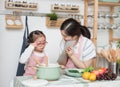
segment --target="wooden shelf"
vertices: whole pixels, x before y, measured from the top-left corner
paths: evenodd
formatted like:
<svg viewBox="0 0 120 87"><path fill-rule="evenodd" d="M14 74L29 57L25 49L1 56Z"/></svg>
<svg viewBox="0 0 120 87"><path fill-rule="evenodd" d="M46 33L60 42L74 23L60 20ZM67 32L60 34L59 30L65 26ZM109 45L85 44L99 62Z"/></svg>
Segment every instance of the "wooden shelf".
<svg viewBox="0 0 120 87"><path fill-rule="evenodd" d="M120 38L112 38L112 41L120 41Z"/></svg>
<svg viewBox="0 0 120 87"><path fill-rule="evenodd" d="M46 26L49 28L55 28L60 27L63 22L65 19L66 18L59 18L56 20L50 20L50 18L48 17L46 17Z"/></svg>
<svg viewBox="0 0 120 87"><path fill-rule="evenodd" d="M9 29L22 29L23 28L23 24L20 16L6 15L5 16L6 24L6 28Z"/></svg>
<svg viewBox="0 0 120 87"><path fill-rule="evenodd" d="M55 27L53 28L60 27L63 22L67 17L65 18L59 18L56 20L50 20L50 18L48 17L46 17L46 26L49 28L53 27L51 28ZM73 18L80 23L81 23L81 19L80 16L82 15L76 14L72 14L71 13L71 18ZM68 15L69 17L70 15L70 14ZM75 17L76 17L76 18L75 19Z"/></svg>
<svg viewBox="0 0 120 87"><path fill-rule="evenodd" d="M88 14L88 10L89 6L92 6L90 5L94 6L94 14L93 12L94 16L94 20L93 23L94 21L93 30L93 41L96 46L97 46L97 36L98 24L97 20L98 22L98 10L99 6L106 6L110 7L110 13L113 14L114 12L114 7L116 6L120 6L120 2L102 2L101 0L101 2L98 0L85 0L84 5L85 3L85 7L83 8L85 8L84 12L85 12L84 18L84 22L85 26L88 26L88 20L87 16ZM111 41L116 40L120 40L118 38L114 38L113 40L113 31L111 28L109 31L109 41L111 44ZM110 20L110 24L113 24L114 22L113 18L111 19Z"/></svg>
<svg viewBox="0 0 120 87"><path fill-rule="evenodd" d="M56 12L69 12L76 13L80 12L79 7L80 6L65 6L59 5L61 6L58 5L57 7L54 3L52 6L51 4L51 11Z"/></svg>
<svg viewBox="0 0 120 87"><path fill-rule="evenodd" d="M5 1L5 8L8 9L14 9L27 10L37 10L38 8L38 4L36 3L23 3L11 2Z"/></svg>
<svg viewBox="0 0 120 87"><path fill-rule="evenodd" d="M120 2L116 3L118 2L98 2L98 5L103 6L120 6ZM94 1L89 1L89 5L94 5Z"/></svg>
<svg viewBox="0 0 120 87"><path fill-rule="evenodd" d="M98 14L99 6L103 6L111 8L110 9L110 13L113 14L114 12L114 7L116 6L120 6L120 2L101 2L98 0L84 0L84 25L87 26L88 26L88 19L87 15L88 17L88 12L89 6L94 6L93 9L94 10L93 14L94 18L93 16L94 20L93 18L93 25L94 23L93 28L93 38L91 39L95 45L97 50L97 37L98 37L97 35L98 31L97 33L98 29ZM110 29L109 32L109 43L110 43L114 41L119 41L120 39L120 38L114 38L113 35L113 29ZM113 24L114 23L114 19L112 17L110 20L110 24ZM93 61L93 65L96 69L96 60Z"/></svg>

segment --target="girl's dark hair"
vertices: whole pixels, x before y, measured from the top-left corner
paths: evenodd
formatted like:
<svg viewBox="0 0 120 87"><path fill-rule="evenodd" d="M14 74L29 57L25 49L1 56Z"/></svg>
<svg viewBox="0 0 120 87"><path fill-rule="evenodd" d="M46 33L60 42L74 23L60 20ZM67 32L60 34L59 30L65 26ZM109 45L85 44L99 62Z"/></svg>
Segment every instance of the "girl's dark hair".
<svg viewBox="0 0 120 87"><path fill-rule="evenodd" d="M36 30L34 31L32 31L28 36L28 43L33 43L38 37L42 37L42 36L46 38L44 33L42 31Z"/></svg>
<svg viewBox="0 0 120 87"><path fill-rule="evenodd" d="M68 18L70 19L65 20L62 24L60 28L60 30L65 30L65 33L68 35L73 37L73 36L77 35L79 37L81 34L89 39L91 38L91 36L90 32L86 26L82 26L81 24L74 19L72 18Z"/></svg>

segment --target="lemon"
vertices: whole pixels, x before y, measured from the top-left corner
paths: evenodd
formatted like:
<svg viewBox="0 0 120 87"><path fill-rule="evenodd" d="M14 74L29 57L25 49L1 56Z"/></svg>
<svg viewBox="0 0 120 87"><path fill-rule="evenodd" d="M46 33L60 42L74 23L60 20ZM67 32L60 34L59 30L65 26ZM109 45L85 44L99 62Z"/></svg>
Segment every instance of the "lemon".
<svg viewBox="0 0 120 87"><path fill-rule="evenodd" d="M90 74L92 73L88 72L84 72L82 75L82 78L86 80L89 80Z"/></svg>
<svg viewBox="0 0 120 87"><path fill-rule="evenodd" d="M90 73L89 80L91 81L95 81L96 79L96 74L92 73Z"/></svg>

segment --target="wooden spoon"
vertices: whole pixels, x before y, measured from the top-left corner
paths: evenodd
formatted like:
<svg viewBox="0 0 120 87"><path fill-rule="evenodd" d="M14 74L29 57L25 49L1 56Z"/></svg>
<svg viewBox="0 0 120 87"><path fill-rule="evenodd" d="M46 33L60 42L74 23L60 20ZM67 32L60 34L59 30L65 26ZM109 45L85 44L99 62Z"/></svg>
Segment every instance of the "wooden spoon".
<svg viewBox="0 0 120 87"><path fill-rule="evenodd" d="M107 52L103 49L101 49L101 54L105 59L106 57L107 61L111 62L110 61L110 59L108 57Z"/></svg>
<svg viewBox="0 0 120 87"><path fill-rule="evenodd" d="M113 62L114 62L114 60L115 54L113 49L109 49L109 54L110 52L109 56L110 54Z"/></svg>
<svg viewBox="0 0 120 87"><path fill-rule="evenodd" d="M110 62L113 62L113 59L110 52L110 49L108 49L107 53L108 55L108 59L109 57Z"/></svg>
<svg viewBox="0 0 120 87"><path fill-rule="evenodd" d="M116 52L117 56L117 60L120 60L120 49L117 49Z"/></svg>

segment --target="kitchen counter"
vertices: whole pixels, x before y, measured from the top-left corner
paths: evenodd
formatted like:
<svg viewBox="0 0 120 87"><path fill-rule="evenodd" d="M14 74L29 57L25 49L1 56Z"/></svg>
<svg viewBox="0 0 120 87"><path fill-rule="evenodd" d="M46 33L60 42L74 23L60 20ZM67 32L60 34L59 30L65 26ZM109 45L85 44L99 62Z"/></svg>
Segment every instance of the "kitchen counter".
<svg viewBox="0 0 120 87"><path fill-rule="evenodd" d="M55 81L49 81L47 85L42 87L120 87L120 77L117 77L116 80L110 80L106 81L104 80L91 82L87 80L82 79L81 77L79 78L71 77L64 75L62 75L60 79ZM14 87L27 87L22 84L22 81L32 78L33 77L23 76L17 76L19 77L15 77L14 82Z"/></svg>

